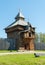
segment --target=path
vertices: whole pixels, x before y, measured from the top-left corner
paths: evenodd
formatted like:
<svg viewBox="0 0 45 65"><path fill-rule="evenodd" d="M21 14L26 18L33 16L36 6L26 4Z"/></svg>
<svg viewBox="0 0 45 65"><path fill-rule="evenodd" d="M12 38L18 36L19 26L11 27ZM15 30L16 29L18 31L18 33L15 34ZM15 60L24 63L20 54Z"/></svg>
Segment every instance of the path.
<svg viewBox="0 0 45 65"><path fill-rule="evenodd" d="M12 52L0 53L0 56L4 55L8 55L19 54L30 54L37 53L41 53L45 54L45 52L41 51L40 52L34 51L27 51L21 52L23 51L19 52L21 51L17 52Z"/></svg>

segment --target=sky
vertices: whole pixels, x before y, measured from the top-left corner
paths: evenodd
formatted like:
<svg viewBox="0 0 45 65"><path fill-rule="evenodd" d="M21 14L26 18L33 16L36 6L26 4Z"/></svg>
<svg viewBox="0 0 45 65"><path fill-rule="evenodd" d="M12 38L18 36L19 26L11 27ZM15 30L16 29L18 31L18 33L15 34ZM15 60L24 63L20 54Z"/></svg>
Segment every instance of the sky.
<svg viewBox="0 0 45 65"><path fill-rule="evenodd" d="M14 19L18 12L19 12L19 8L20 9L22 13L25 17L25 20L30 22L32 25L32 26L36 28L35 32L40 33L40 32L45 33L45 0L0 0L0 38L6 38L7 36L4 29L6 27L15 21L15 19Z"/></svg>

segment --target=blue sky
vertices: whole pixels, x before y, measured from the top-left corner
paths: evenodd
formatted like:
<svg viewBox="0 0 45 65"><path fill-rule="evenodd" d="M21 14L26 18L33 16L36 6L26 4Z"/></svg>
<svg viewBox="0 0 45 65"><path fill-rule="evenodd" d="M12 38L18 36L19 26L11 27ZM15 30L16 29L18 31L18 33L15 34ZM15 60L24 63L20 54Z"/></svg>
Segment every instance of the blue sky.
<svg viewBox="0 0 45 65"><path fill-rule="evenodd" d="M45 0L0 0L0 37L2 38L6 38L7 37L4 29L6 27L14 21L16 19L14 19L17 14L20 8L22 13L24 15L27 21L28 21L29 18L29 21L32 25L36 27L36 32L39 33L40 32L45 33Z"/></svg>

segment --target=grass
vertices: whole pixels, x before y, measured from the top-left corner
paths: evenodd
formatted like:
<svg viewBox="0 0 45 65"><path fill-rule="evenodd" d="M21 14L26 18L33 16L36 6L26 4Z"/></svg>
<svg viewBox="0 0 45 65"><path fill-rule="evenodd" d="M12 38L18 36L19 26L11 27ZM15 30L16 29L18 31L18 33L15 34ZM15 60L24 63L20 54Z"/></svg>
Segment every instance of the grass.
<svg viewBox="0 0 45 65"><path fill-rule="evenodd" d="M15 50L0 50L0 53L4 53L13 52L18 52ZM45 50L35 50L33 51L40 52L45 52Z"/></svg>
<svg viewBox="0 0 45 65"><path fill-rule="evenodd" d="M34 50L37 52L45 52L45 50Z"/></svg>
<svg viewBox="0 0 45 65"><path fill-rule="evenodd" d="M16 50L0 50L0 53L4 53L11 52L16 52Z"/></svg>
<svg viewBox="0 0 45 65"><path fill-rule="evenodd" d="M34 57L34 54L14 54L16 55L12 55L0 56L0 65L45 65L45 56L37 57L38 58Z"/></svg>

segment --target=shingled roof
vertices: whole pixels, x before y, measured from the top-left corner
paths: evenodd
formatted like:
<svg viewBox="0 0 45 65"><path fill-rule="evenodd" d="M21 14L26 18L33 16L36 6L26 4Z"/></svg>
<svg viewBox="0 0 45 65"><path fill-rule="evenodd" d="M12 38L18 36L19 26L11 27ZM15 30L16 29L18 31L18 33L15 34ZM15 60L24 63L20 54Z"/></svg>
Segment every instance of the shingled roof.
<svg viewBox="0 0 45 65"><path fill-rule="evenodd" d="M29 24L26 22L24 17L21 12L18 12L17 16L15 17L15 21L13 23L6 27L7 28L5 29L10 28L14 26L19 25L25 26Z"/></svg>

